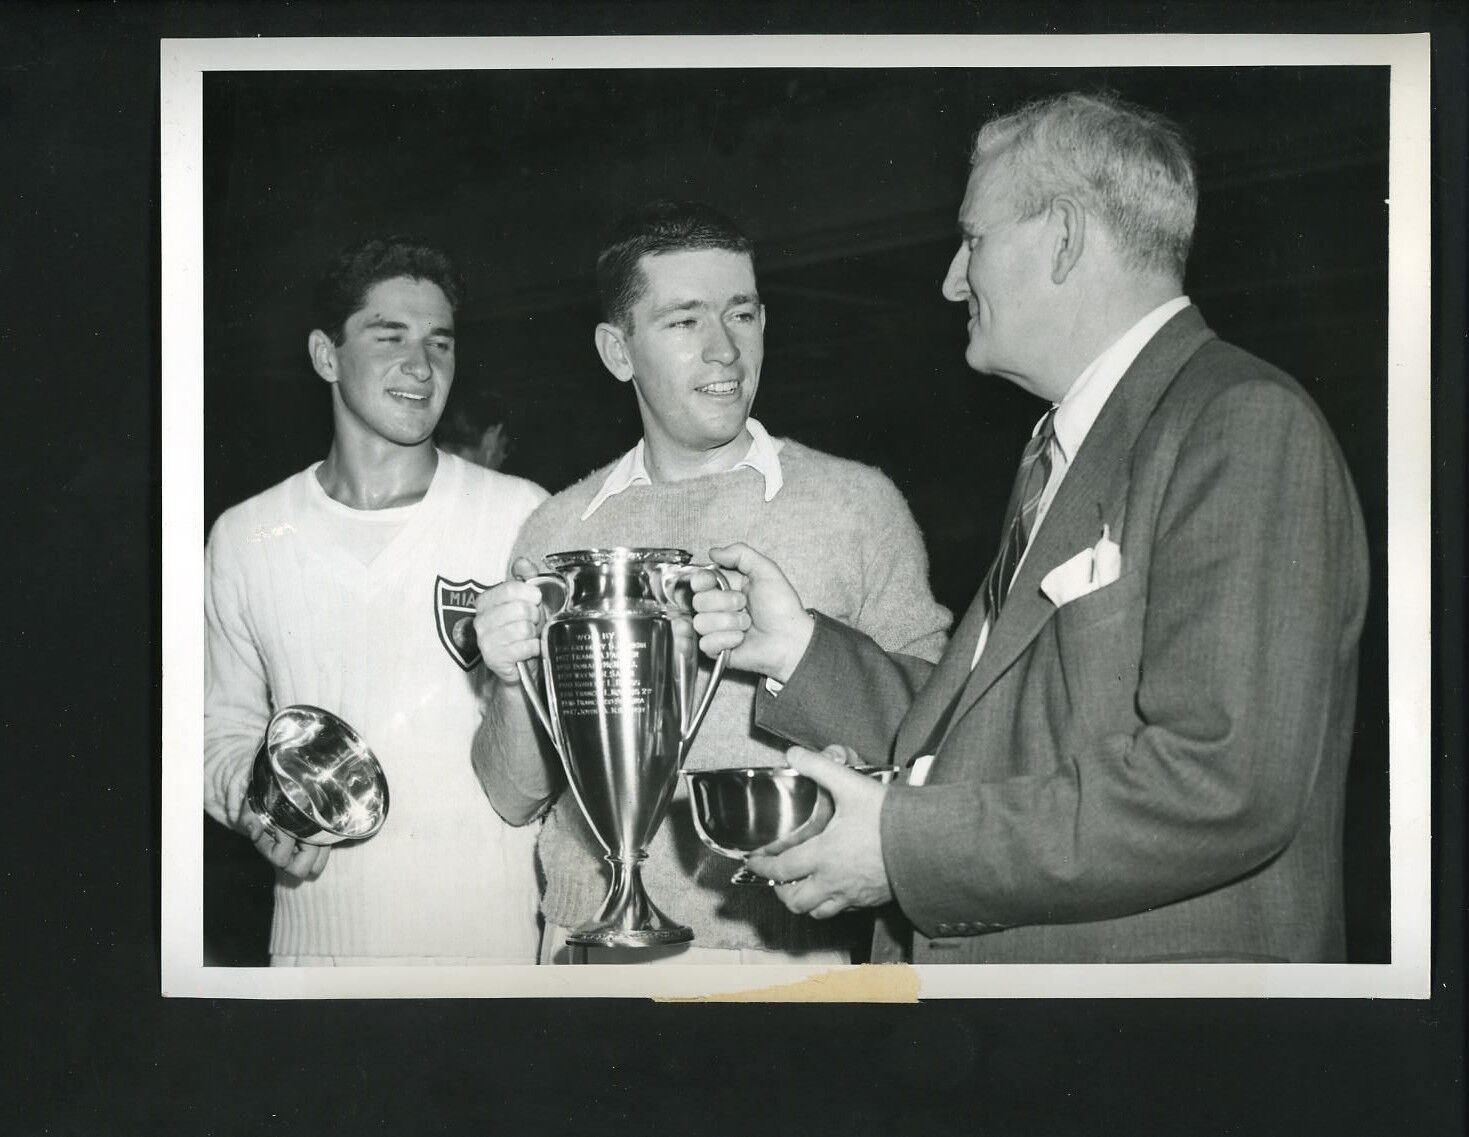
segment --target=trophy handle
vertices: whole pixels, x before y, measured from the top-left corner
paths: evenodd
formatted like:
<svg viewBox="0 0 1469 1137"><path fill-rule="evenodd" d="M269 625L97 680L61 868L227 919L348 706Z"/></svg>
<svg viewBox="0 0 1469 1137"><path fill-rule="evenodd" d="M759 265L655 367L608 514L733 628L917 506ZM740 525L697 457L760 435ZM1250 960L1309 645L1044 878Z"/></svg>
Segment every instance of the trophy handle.
<svg viewBox="0 0 1469 1137"><path fill-rule="evenodd" d="M726 668L729 652L726 648L716 660L704 693L692 715L686 716L680 736L681 750L685 752L695 737L708 710ZM700 571L712 572L719 590L729 590L730 586L726 577L718 567L710 565L671 566L665 571L663 585L665 595L672 595L672 588L678 578Z"/></svg>
<svg viewBox="0 0 1469 1137"><path fill-rule="evenodd" d="M522 661L516 664L522 687L536 715L558 753L565 762L566 756L565 747L536 682L531 676L526 662ZM541 605L544 617L548 617L563 608L569 595L569 587L563 579L557 576L544 574L531 577L523 581L541 590ZM544 590L547 585L559 590L561 598L555 605L549 604Z"/></svg>

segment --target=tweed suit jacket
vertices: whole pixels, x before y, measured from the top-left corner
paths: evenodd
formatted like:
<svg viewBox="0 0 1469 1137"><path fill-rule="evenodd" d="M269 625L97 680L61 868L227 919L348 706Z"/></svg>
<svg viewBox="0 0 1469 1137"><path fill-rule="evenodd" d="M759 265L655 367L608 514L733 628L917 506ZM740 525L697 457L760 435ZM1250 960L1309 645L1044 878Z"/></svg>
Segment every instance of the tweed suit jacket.
<svg viewBox="0 0 1469 1137"><path fill-rule="evenodd" d="M923 753L936 755L926 784L890 786L880 818L883 854L895 901L878 919L873 959L922 962L1336 961L1343 959L1342 818L1367 583L1367 552L1360 509L1339 448L1314 403L1286 374L1215 337L1192 306L1174 316L1144 348L1109 398L1066 475L1027 553L975 669L969 668L985 614L977 596L938 665L884 653L867 638L819 614L810 647L781 693L757 699L757 724L805 746L847 743L866 757L906 762ZM1048 571L1098 542L1103 521L1122 548L1119 579L1057 609L1039 588Z"/></svg>

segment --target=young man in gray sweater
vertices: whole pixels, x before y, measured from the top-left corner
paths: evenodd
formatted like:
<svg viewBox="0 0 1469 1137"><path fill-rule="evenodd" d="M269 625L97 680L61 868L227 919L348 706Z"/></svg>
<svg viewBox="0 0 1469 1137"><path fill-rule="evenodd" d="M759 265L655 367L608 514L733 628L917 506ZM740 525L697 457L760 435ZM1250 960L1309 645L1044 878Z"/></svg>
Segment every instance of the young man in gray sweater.
<svg viewBox="0 0 1469 1137"><path fill-rule="evenodd" d="M898 489L878 470L769 435L750 414L760 377L766 312L758 296L750 240L725 217L703 205L655 201L631 215L598 257L598 277L605 317L594 333L598 353L614 379L633 386L644 434L633 450L546 501L527 521L516 543L516 576L532 575L549 552L608 546L677 546L704 560L712 546L744 540L775 555L809 603L863 630L887 649L936 661L943 649L951 615L931 597L923 539ZM538 657L539 593L530 585L509 579L482 596L474 624L484 662L493 675L486 716L475 740L474 767L493 806L512 825L545 817L537 848L544 881L542 962L839 963L848 962L854 929L839 921L821 923L794 917L765 889L731 885L732 864L703 846L694 832L683 785L651 847L643 878L660 907L695 931L694 944L654 948L583 948L566 945L564 931L594 914L608 887L604 853L566 788L558 759L531 720L515 664ZM783 745L753 725L754 676L728 673L687 756L686 769L783 765Z"/></svg>

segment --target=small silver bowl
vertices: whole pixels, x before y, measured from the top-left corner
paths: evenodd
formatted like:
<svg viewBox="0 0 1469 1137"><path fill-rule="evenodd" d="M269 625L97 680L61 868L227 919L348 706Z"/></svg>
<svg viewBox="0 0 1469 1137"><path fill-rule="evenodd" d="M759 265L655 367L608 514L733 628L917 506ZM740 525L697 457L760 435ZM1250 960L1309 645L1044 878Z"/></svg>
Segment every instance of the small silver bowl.
<svg viewBox="0 0 1469 1137"><path fill-rule="evenodd" d="M376 757L352 727L332 713L313 706L298 704L280 708L270 720L254 761L246 802L269 832L283 832L309 845L333 845L346 840L363 840L377 833L386 818L389 802L386 778Z"/></svg>
<svg viewBox="0 0 1469 1137"><path fill-rule="evenodd" d="M787 767L738 767L722 769L683 772L688 781L690 806L696 832L708 847L730 859L741 860L748 854L781 839L792 836L809 823L819 830L831 816L831 799L815 781ZM731 879L734 884L767 884L771 883L742 866Z"/></svg>
<svg viewBox="0 0 1469 1137"><path fill-rule="evenodd" d="M786 848L824 829L835 811L830 795L813 780L787 767L739 767L699 771L683 771L689 785L689 802L696 832L709 848L736 861L772 843L792 838ZM894 765L855 765L847 768L887 785L895 780L900 768ZM774 883L742 866L731 878L733 884L764 885Z"/></svg>

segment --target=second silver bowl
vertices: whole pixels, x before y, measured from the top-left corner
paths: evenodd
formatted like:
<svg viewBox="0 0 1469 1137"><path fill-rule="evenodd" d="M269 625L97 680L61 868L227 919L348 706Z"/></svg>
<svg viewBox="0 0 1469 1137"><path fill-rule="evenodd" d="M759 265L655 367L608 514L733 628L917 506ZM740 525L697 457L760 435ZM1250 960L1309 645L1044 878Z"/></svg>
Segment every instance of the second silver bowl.
<svg viewBox="0 0 1469 1137"><path fill-rule="evenodd" d="M830 818L830 799L815 781L786 767L739 767L723 769L685 772L695 830L706 845L722 855L737 860L780 839L791 836L811 820L824 800L826 819ZM735 884L764 884L768 882L742 866L731 879Z"/></svg>
<svg viewBox="0 0 1469 1137"><path fill-rule="evenodd" d="M690 807L696 832L709 848L731 859L742 860L745 856L777 841L799 836L804 829L813 835L823 829L833 814L832 798L815 781L787 767L738 767L722 769L683 772L688 782ZM853 770L885 782L893 780L896 766L857 766ZM743 866L731 878L735 884L771 884Z"/></svg>

